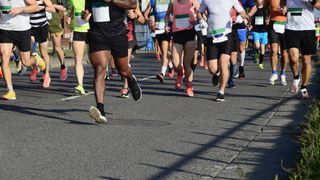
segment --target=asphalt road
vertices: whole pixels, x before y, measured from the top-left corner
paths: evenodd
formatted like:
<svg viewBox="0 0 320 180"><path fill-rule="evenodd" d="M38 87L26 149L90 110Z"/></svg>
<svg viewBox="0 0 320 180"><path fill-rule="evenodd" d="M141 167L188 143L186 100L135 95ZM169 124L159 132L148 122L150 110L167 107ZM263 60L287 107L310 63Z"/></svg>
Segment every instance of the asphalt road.
<svg viewBox="0 0 320 180"><path fill-rule="evenodd" d="M183 90L177 92L174 88L174 80L167 80L165 84L160 84L152 76L159 72L161 64L151 57L135 58L132 67L143 89L143 99L139 102L119 98L121 84L119 76L107 82L105 109L107 113L108 123L104 125L96 125L88 116L89 107L95 104L92 89L93 70L90 66L86 66L85 86L90 91L87 96L74 97L73 88L76 84L74 72L70 67L67 82L58 82L58 68L52 71L53 80L51 89L42 89L40 82L31 83L26 76L14 76L14 85L17 95L17 100L12 102L0 101L0 179L139 179L239 179L242 170L247 179L273 179L276 174L281 178L286 178L286 173L281 166L288 168L292 167L297 150L296 138L298 125L304 120L303 116L309 101L299 101L288 92L289 88L278 85L270 86L265 83L269 77L269 66L266 60L266 70L261 71L248 59L246 68L247 80L236 80L236 89L226 90L226 103L219 103L214 101L217 89L212 87L210 73L200 68L196 70L194 83L195 97L191 98L185 97ZM4 82L0 81L0 94L5 93Z"/></svg>

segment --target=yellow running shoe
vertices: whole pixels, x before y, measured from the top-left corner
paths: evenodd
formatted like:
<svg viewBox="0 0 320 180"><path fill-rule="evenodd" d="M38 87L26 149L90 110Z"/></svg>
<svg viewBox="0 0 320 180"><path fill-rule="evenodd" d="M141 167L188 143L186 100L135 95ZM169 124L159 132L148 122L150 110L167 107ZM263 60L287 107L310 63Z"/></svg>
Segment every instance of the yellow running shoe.
<svg viewBox="0 0 320 180"><path fill-rule="evenodd" d="M5 100L10 100L8 101L12 100L16 100L16 94L13 90L9 90L6 94L2 96L2 99Z"/></svg>
<svg viewBox="0 0 320 180"><path fill-rule="evenodd" d="M46 65L44 60L36 53L33 53L33 57L36 59L37 63L37 65L41 71L45 70L46 69Z"/></svg>
<svg viewBox="0 0 320 180"><path fill-rule="evenodd" d="M264 69L264 65L263 64L259 64L259 69L263 70Z"/></svg>
<svg viewBox="0 0 320 180"><path fill-rule="evenodd" d="M83 87L83 85L77 85L79 86L75 87L75 92L76 94L85 95L85 91Z"/></svg>

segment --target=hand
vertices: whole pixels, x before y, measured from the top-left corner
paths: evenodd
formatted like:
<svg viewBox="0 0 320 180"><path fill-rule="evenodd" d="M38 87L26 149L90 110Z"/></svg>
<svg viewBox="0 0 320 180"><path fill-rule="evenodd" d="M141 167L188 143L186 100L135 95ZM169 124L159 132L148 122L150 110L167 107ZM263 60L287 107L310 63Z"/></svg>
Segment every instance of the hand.
<svg viewBox="0 0 320 180"><path fill-rule="evenodd" d="M166 25L165 28L166 33L170 33L170 27Z"/></svg>
<svg viewBox="0 0 320 180"><path fill-rule="evenodd" d="M247 25L249 24L249 20L246 18L244 18L243 21L244 24Z"/></svg>
<svg viewBox="0 0 320 180"><path fill-rule="evenodd" d="M243 23L244 20L243 19L241 15L238 15L236 18L236 23L239 24Z"/></svg>
<svg viewBox="0 0 320 180"><path fill-rule="evenodd" d="M89 21L90 17L91 17L91 13L86 9L87 10L83 10L81 14L81 18L84 20Z"/></svg>
<svg viewBox="0 0 320 180"><path fill-rule="evenodd" d="M149 19L149 23L151 27L155 26L155 19L156 18L152 17L150 18Z"/></svg>
<svg viewBox="0 0 320 180"><path fill-rule="evenodd" d="M71 18L69 17L66 18L66 22L69 26L71 23Z"/></svg>
<svg viewBox="0 0 320 180"><path fill-rule="evenodd" d="M12 9L11 9L9 13L10 14L8 15L15 16L23 12L23 11L22 7L17 7Z"/></svg>
<svg viewBox="0 0 320 180"><path fill-rule="evenodd" d="M135 19L137 16L134 12L133 10L128 10L128 17L131 19Z"/></svg>
<svg viewBox="0 0 320 180"><path fill-rule="evenodd" d="M250 32L253 28L253 26L252 25L248 25L247 28Z"/></svg>
<svg viewBox="0 0 320 180"><path fill-rule="evenodd" d="M199 21L200 27L201 29L208 28L208 25L206 21L202 19L200 20Z"/></svg>

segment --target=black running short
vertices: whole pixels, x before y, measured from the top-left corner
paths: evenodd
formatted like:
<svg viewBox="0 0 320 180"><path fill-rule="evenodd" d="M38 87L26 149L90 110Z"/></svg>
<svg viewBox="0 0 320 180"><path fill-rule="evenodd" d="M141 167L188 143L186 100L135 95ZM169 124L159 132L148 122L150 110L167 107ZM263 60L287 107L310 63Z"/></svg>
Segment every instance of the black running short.
<svg viewBox="0 0 320 180"><path fill-rule="evenodd" d="M157 39L157 40L160 48L162 46L162 42L165 41L167 41L169 43L172 37L172 34L170 33L165 33L161 34L157 34L155 38Z"/></svg>
<svg viewBox="0 0 320 180"><path fill-rule="evenodd" d="M227 34L228 40L220 43L213 43L212 40L213 40L212 38L208 38L207 55L207 59L208 61L213 60L218 60L222 54L224 54L231 55L233 44L233 37L232 33Z"/></svg>
<svg viewBox="0 0 320 180"><path fill-rule="evenodd" d="M294 48L298 48L301 52L302 55L311 55L316 53L316 41L315 30L297 31L290 30L286 29L285 34L286 42L288 50L289 49Z"/></svg>
<svg viewBox="0 0 320 180"><path fill-rule="evenodd" d="M21 31L14 31L0 30L0 43L11 43L16 46L17 46L20 51L23 52L29 52L31 49L31 30Z"/></svg>
<svg viewBox="0 0 320 180"><path fill-rule="evenodd" d="M87 36L89 38L87 39L89 46L89 54L101 51L111 51L111 54L116 58L123 58L128 56L128 40L126 32L120 33L116 35L111 35L107 32L102 29L90 29Z"/></svg>
<svg viewBox="0 0 320 180"><path fill-rule="evenodd" d="M232 52L238 52L239 50L240 41L237 29L233 27L232 30L232 42L233 40L232 45Z"/></svg>
<svg viewBox="0 0 320 180"><path fill-rule="evenodd" d="M188 42L190 41L194 41L195 40L196 32L195 34L195 29L193 28L189 30L185 30L176 32L173 33L173 42L177 44L184 45Z"/></svg>
<svg viewBox="0 0 320 180"><path fill-rule="evenodd" d="M43 26L37 27L32 27L31 29L31 33L32 35L35 39L35 41L41 44L42 43L47 42L48 38L48 24Z"/></svg>
<svg viewBox="0 0 320 180"><path fill-rule="evenodd" d="M275 32L274 28L273 27L274 22L271 21L269 25L268 31L269 43L269 44L273 45L272 44L276 43L280 45L280 48L282 51L287 50L286 42L286 38L284 32L283 34Z"/></svg>
<svg viewBox="0 0 320 180"><path fill-rule="evenodd" d="M132 49L137 46L137 40L135 37L132 41L128 41L128 48L131 49Z"/></svg>
<svg viewBox="0 0 320 180"><path fill-rule="evenodd" d="M85 41L86 43L87 39L87 32L73 32L73 41Z"/></svg>

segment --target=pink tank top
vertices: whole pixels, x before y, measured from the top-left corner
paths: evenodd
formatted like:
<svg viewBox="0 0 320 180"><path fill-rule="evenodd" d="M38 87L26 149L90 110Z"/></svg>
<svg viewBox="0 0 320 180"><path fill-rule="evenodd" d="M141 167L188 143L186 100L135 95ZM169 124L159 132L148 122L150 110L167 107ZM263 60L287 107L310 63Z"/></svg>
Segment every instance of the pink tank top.
<svg viewBox="0 0 320 180"><path fill-rule="evenodd" d="M179 3L179 0L175 0L173 6L173 17L174 15L173 22L172 31L175 32L186 30L189 30L193 28L193 25L189 22L194 22L196 21L194 7L192 1L194 0L189 0L189 2L185 4L183 4Z"/></svg>

